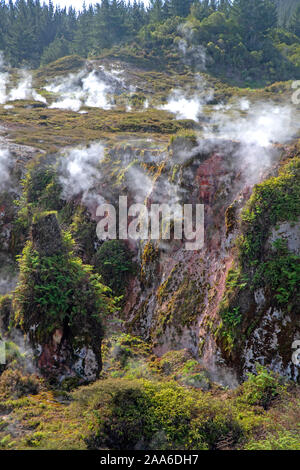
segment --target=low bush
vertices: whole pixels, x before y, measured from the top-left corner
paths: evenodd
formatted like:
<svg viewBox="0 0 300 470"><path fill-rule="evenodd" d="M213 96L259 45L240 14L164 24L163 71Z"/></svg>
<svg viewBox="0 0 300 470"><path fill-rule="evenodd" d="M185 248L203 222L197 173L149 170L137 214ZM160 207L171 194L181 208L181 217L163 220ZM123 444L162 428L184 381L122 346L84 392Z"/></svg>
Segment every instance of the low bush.
<svg viewBox="0 0 300 470"><path fill-rule="evenodd" d="M111 379L95 383L91 386L82 388L74 393L74 397L80 409L85 409L86 415L91 415L91 432L87 440L90 449L110 448L115 450L154 449L159 450L170 449L174 450L179 449L185 450L190 449L216 449L221 441L229 435L233 443L237 443L242 436L243 432L241 427L233 417L229 407L221 400L214 399L211 395L185 388L173 382L158 382L143 380Z"/></svg>
<svg viewBox="0 0 300 470"><path fill-rule="evenodd" d="M21 371L17 369L7 369L1 374L0 379L0 396L11 399L17 399L23 396L30 394L37 394L40 387L40 383L38 378L34 375L23 375Z"/></svg>

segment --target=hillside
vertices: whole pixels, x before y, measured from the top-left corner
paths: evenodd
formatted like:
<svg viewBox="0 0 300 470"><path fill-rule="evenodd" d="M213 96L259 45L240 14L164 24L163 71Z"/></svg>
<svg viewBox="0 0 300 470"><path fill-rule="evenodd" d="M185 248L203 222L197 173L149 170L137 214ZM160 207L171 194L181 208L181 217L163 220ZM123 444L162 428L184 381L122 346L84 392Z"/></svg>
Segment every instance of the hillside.
<svg viewBox="0 0 300 470"><path fill-rule="evenodd" d="M186 15L169 17L142 27L137 40L121 41L91 55L72 49L70 40L65 56L27 61L31 68L25 68L23 61L9 62L9 41L0 62L0 332L7 358L0 367L0 449L169 450L299 450L299 346L300 342L299 299L300 134L299 119L299 12L296 8L288 23L263 33L265 52L271 36L273 41L268 63L249 49L237 62L225 54L238 40L229 13L219 8L200 19L196 1ZM204 244L187 250L188 236L176 237L176 229L184 223L182 212L172 219L163 213L158 240L149 233L140 239L120 237L121 226L111 240L99 240L99 224L107 212L108 203L116 208L116 220L121 216L120 197L127 197L128 207L138 203L147 208L164 204L172 208L201 205L204 211ZM137 214L126 212L126 230ZM197 38L196 43L181 42L183 38Z"/></svg>

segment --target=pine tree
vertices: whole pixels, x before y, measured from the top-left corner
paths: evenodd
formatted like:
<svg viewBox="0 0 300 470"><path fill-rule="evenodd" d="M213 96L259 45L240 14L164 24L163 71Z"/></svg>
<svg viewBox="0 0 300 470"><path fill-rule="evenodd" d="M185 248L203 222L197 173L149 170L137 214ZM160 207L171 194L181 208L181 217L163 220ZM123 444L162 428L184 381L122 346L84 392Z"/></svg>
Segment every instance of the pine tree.
<svg viewBox="0 0 300 470"><path fill-rule="evenodd" d="M243 38L243 42L251 49L255 49L258 47L263 35L265 35L268 30L276 25L277 19L276 6L272 0L235 0L232 7L232 15L236 22Z"/></svg>
<svg viewBox="0 0 300 470"><path fill-rule="evenodd" d="M289 26L294 14L299 6L299 0L277 0L278 18L279 24L286 27Z"/></svg>
<svg viewBox="0 0 300 470"><path fill-rule="evenodd" d="M83 9L78 18L76 31L74 35L73 45L72 48L75 53L85 57L87 56L93 45L93 30L92 26L93 22L93 15L94 17L92 6L87 10L84 4Z"/></svg>
<svg viewBox="0 0 300 470"><path fill-rule="evenodd" d="M294 12L294 13L291 18L289 28L293 33L300 37L300 4L297 9Z"/></svg>
<svg viewBox="0 0 300 470"><path fill-rule="evenodd" d="M218 10L220 11L226 15L227 16L230 12L231 8L231 4L230 0L221 0L219 1Z"/></svg>
<svg viewBox="0 0 300 470"><path fill-rule="evenodd" d="M170 12L172 16L186 17L189 15L193 1L194 0L184 0L186 1L178 0L171 0L169 6Z"/></svg>
<svg viewBox="0 0 300 470"><path fill-rule="evenodd" d="M201 21L209 16L213 13L213 11L210 5L210 0L198 0L192 4L191 8L191 12L192 16L196 18L200 21Z"/></svg>
<svg viewBox="0 0 300 470"><path fill-rule="evenodd" d="M160 23L166 16L166 9L165 11L166 6L163 1L164 0L150 0L150 8L149 12L150 22L156 23Z"/></svg>
<svg viewBox="0 0 300 470"><path fill-rule="evenodd" d="M7 32L8 26L8 20L7 7L5 1L6 0L1 0L0 3L0 50L2 51L5 47L6 43L5 42L5 36Z"/></svg>
<svg viewBox="0 0 300 470"><path fill-rule="evenodd" d="M29 14L29 9L26 4L25 0L17 0L14 9L14 21L12 21L8 28L6 42L8 55L10 60L13 65L24 64L28 63L37 64L39 59L38 48L38 39L35 28L33 16Z"/></svg>

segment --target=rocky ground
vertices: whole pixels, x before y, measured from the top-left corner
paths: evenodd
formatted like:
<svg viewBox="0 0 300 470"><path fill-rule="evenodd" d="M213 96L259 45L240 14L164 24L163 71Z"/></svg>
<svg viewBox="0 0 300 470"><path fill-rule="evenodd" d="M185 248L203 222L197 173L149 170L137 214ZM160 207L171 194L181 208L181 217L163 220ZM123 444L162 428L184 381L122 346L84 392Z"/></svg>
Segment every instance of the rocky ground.
<svg viewBox="0 0 300 470"><path fill-rule="evenodd" d="M300 339L299 310L299 142L297 105L291 105L291 83L279 83L261 90L235 89L204 74L195 76L191 71L157 73L106 60L84 63L77 57L68 57L32 73L35 90L47 102L35 100L32 94L1 105L0 169L3 176L0 186L0 323L2 338L7 341L8 361L0 377L0 445L4 448L162 448L182 449L299 448L298 414L299 404L299 367L292 360L294 342ZM131 203L205 204L205 241L202 250L186 251L185 240L145 240L141 242L100 242L96 236L97 206L103 202L116 205L122 194ZM105 88L105 109L92 105L100 95L80 95L86 75L95 73ZM140 403L145 410L142 438L136 431ZM101 296L99 323L93 314L99 307L94 298L95 292ZM158 432L173 406L174 411L162 431ZM187 422L175 432L177 420ZM62 106L60 91L69 99ZM123 401L133 406L125 409L118 405ZM196 101L197 117L192 114ZM180 106L190 111L183 115Z"/></svg>

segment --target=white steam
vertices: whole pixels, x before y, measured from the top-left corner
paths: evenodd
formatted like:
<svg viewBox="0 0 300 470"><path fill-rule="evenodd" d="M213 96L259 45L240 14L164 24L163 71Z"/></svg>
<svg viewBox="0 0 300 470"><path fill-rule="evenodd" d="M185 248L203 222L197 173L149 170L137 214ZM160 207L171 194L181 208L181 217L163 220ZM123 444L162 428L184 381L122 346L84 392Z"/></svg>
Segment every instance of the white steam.
<svg viewBox="0 0 300 470"><path fill-rule="evenodd" d="M203 72L206 68L207 57L206 53L206 49L202 45L194 44L194 32L193 25L187 21L179 26L178 29L179 34L182 36L178 42L178 48L181 54L183 62L195 71L201 71Z"/></svg>
<svg viewBox="0 0 300 470"><path fill-rule="evenodd" d="M1 174L0 183L0 191L3 191L7 189L10 185L11 178L10 173L10 172L12 166L12 162L10 152L6 149L0 149L0 176Z"/></svg>
<svg viewBox="0 0 300 470"><path fill-rule="evenodd" d="M5 104L7 99L7 85L9 77L8 73L4 71L4 63L3 54L0 50L0 104Z"/></svg>
<svg viewBox="0 0 300 470"><path fill-rule="evenodd" d="M80 110L82 106L101 108L106 110L111 109L114 104L110 96L113 93L118 93L125 87L123 80L118 76L123 72L119 71L108 71L101 68L98 71L94 70L87 74L84 70L76 74L71 74L66 77L61 77L54 80L54 82L44 87L47 91L58 95L58 99L50 105L50 108L55 108L69 110L76 112Z"/></svg>
<svg viewBox="0 0 300 470"><path fill-rule="evenodd" d="M81 196L82 201L87 204L92 202L99 203L101 198L96 192L95 187L99 181L101 176L101 173L98 165L104 157L104 148L100 143L96 143L88 147L76 148L66 151L65 155L62 157L60 167L60 182L63 187L63 195L66 199L70 199L74 197Z"/></svg>
<svg viewBox="0 0 300 470"><path fill-rule="evenodd" d="M21 367L25 374L26 373L40 375L40 371L35 364L35 351L31 347L29 343L28 337L22 334L19 330L15 328L11 328L8 335L7 340L14 343L17 348L18 352L23 360L18 360L19 363L18 366Z"/></svg>
<svg viewBox="0 0 300 470"><path fill-rule="evenodd" d="M108 99L107 95L109 91L109 86L100 80L99 79L93 70L87 77L82 80L83 84L82 88L84 93L86 97L85 101L85 105L91 107L98 107L104 109L111 109L111 104Z"/></svg>
<svg viewBox="0 0 300 470"><path fill-rule="evenodd" d="M24 100L32 100L47 103L46 99L35 91L32 86L32 75L28 71L22 70L20 73L21 77L19 82L16 87L11 90L7 97L7 101Z"/></svg>
<svg viewBox="0 0 300 470"><path fill-rule="evenodd" d="M32 77L31 73L26 70L20 70L20 78L17 84L8 93L8 86L10 79L9 73L4 70L5 66L3 54L0 50L0 104L4 104L10 101L21 100L30 100L42 102L46 104L47 102L45 98L41 95L36 92L32 85ZM10 109L7 105L5 109Z"/></svg>
<svg viewBox="0 0 300 470"><path fill-rule="evenodd" d="M238 112L226 112L228 109L219 110L212 115L211 122L207 129L208 136L214 136L217 127L218 136L224 139L240 141L245 144L266 147L278 142L283 143L289 139L297 127L297 123L293 119L292 110L290 106L280 106L269 103L260 103L252 106L248 100L244 99L239 104L241 111L249 110L246 115L242 115Z"/></svg>
<svg viewBox="0 0 300 470"><path fill-rule="evenodd" d="M133 196L135 203L139 203L144 204L145 200L151 193L153 189L154 184L152 179L146 173L143 169L138 166L130 166L126 174L126 183L130 191Z"/></svg>
<svg viewBox="0 0 300 470"><path fill-rule="evenodd" d="M200 118L203 109L203 105L207 104L212 99L214 94L213 90L209 88L204 78L200 74L196 74L195 77L194 87L195 91L191 92L189 88L187 90L177 89L173 90L171 94L169 95L167 103L158 108L175 114L177 119L190 119L196 121Z"/></svg>
<svg viewBox="0 0 300 470"><path fill-rule="evenodd" d="M259 181L261 175L261 171L267 170L279 153L276 149L275 144L286 144L299 130L299 124L294 115L292 107L285 105L276 105L273 103L257 103L253 106L247 99L244 99L234 104L229 108L218 109L212 114L210 123L206 127L203 137L211 139L216 142L221 139L231 141L237 141L241 144L236 154L237 164L242 168L243 172L248 179L249 185Z"/></svg>
<svg viewBox="0 0 300 470"><path fill-rule="evenodd" d="M201 103L195 98L188 99L180 90L175 90L170 96L168 100L167 104L161 106L160 109L176 114L177 119L188 119L197 120L202 109Z"/></svg>

